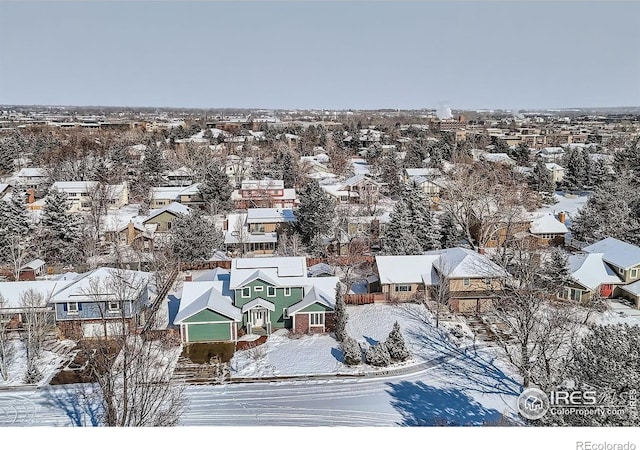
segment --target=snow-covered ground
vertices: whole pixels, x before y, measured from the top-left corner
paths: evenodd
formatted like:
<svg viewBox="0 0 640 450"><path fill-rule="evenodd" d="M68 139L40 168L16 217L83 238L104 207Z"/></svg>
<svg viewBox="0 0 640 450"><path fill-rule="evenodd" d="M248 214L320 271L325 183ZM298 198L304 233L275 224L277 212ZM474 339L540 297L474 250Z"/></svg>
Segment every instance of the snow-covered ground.
<svg viewBox="0 0 640 450"><path fill-rule="evenodd" d="M25 342L19 338L11 339L11 352L10 361L8 365L8 379L4 380L0 376L0 387L5 386L18 386L25 385L25 376L27 369L27 356ZM55 352L47 350L43 350L41 355L38 359L36 365L42 377L36 385L40 386L48 384L51 379L57 372L63 362L66 358L65 356ZM74 341L60 341L59 349L65 348L69 349L75 346Z"/></svg>
<svg viewBox="0 0 640 450"><path fill-rule="evenodd" d="M601 325L618 324L624 324L640 326L640 310L633 307L630 303L622 302L618 299L612 299L606 303L608 307L606 311L601 314L597 314L594 319L594 322Z"/></svg>
<svg viewBox="0 0 640 450"><path fill-rule="evenodd" d="M330 335L314 335L291 338L285 329L271 335L265 344L250 349L237 352L231 360L231 377L261 377L307 375L349 374L381 371L389 368L378 368L364 364L352 367L344 365L339 343ZM423 305L405 303L396 305L386 304L377 304L346 307L349 317L347 331L353 337L365 348L385 340L393 327L394 322L398 321L404 338L412 353L413 357L407 362L391 365L395 368L418 364L442 356L443 349L459 346L458 340L445 331L446 326L439 330L435 328L431 315Z"/></svg>
<svg viewBox="0 0 640 450"><path fill-rule="evenodd" d="M577 211L585 205L590 196L591 195L573 195L562 192L556 192L554 196L558 202L557 204L545 206L536 211L555 214L559 212L563 211L567 214L569 218L574 218Z"/></svg>

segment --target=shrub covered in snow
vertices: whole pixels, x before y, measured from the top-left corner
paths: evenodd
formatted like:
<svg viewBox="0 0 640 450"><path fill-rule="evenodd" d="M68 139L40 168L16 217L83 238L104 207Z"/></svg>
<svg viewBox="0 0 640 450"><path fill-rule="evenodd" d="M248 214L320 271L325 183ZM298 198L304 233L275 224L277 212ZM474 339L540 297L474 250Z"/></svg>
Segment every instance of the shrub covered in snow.
<svg viewBox="0 0 640 450"><path fill-rule="evenodd" d="M357 341L353 338L347 335L344 339L341 344L341 348L344 356L344 363L349 366L361 364L362 360L362 350L360 346Z"/></svg>
<svg viewBox="0 0 640 450"><path fill-rule="evenodd" d="M382 367L390 366L389 365L391 362L391 356L384 343L379 343L375 345L368 348L365 354L365 359L367 363L373 366Z"/></svg>
<svg viewBox="0 0 640 450"><path fill-rule="evenodd" d="M394 324L393 328L384 344L388 351L392 360L397 361L404 361L411 357L411 353L407 347L403 337L400 331L400 326L397 320Z"/></svg>

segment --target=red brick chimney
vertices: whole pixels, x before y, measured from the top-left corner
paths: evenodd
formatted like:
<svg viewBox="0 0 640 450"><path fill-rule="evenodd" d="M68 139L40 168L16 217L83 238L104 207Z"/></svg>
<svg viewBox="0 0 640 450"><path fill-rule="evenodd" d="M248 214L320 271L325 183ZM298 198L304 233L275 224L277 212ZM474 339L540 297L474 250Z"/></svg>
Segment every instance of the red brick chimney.
<svg viewBox="0 0 640 450"><path fill-rule="evenodd" d="M29 188L27 192L28 192L28 201L27 199L28 204L34 203L35 201L35 191L33 188Z"/></svg>
<svg viewBox="0 0 640 450"><path fill-rule="evenodd" d="M563 211L562 211L558 213L558 220L562 223L564 224L566 220L566 213Z"/></svg>
<svg viewBox="0 0 640 450"><path fill-rule="evenodd" d="M485 253L485 249L483 247L479 247L477 251L480 254L484 255Z"/></svg>
<svg viewBox="0 0 640 450"><path fill-rule="evenodd" d="M188 282L192 281L192 273L189 271L185 273L185 281L189 281Z"/></svg>

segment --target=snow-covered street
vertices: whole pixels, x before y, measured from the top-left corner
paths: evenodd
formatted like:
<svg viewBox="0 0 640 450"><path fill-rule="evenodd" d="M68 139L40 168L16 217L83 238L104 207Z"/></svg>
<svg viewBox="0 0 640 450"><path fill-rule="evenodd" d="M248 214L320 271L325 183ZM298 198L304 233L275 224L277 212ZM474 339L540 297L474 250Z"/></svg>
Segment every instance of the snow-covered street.
<svg viewBox="0 0 640 450"><path fill-rule="evenodd" d="M242 384L186 386L185 394L188 403L180 425L239 426L269 425L274 426L319 426L330 425L353 426L411 426L453 424L464 425L478 425L499 421L501 415L516 418L515 407L519 385L495 357L493 349L461 350L452 346L425 369L413 374L393 377L357 378L338 378L330 380L290 381ZM82 399L82 384L13 391L0 391L0 426L90 426L97 423L97 407L89 407Z"/></svg>

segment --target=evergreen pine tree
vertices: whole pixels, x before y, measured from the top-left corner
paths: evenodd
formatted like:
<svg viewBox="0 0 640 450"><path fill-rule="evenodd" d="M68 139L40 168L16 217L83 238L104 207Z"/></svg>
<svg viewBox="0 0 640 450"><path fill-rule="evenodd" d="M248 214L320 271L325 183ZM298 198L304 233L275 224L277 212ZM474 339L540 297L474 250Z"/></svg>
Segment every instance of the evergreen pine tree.
<svg viewBox="0 0 640 450"><path fill-rule="evenodd" d="M578 190L583 189L585 184L587 181L587 161L579 148L569 148L565 156L565 161L566 173L563 179L563 183L571 190Z"/></svg>
<svg viewBox="0 0 640 450"><path fill-rule="evenodd" d="M165 168L165 163L162 154L161 148L154 142L149 141L146 145L144 152L144 158L142 162L142 172L150 181L153 186L158 186L160 182L162 174Z"/></svg>
<svg viewBox="0 0 640 450"><path fill-rule="evenodd" d="M548 204L552 204L556 203L554 195L556 186L553 180L553 176L551 171L547 169L543 162L539 160L534 167L533 171L534 175L532 179L532 188L541 194L543 203Z"/></svg>
<svg viewBox="0 0 640 450"><path fill-rule="evenodd" d="M553 294L558 294L570 280L570 274L568 262L568 256L566 252L557 248L554 248L546 261L543 263L539 281L541 285L541 287Z"/></svg>
<svg viewBox="0 0 640 450"><path fill-rule="evenodd" d="M173 254L182 261L189 262L204 261L208 260L212 257L215 250L223 247L224 243L224 237L221 231L215 227L213 223L198 210L194 210L190 214L180 215L173 224L171 231L171 238Z"/></svg>
<svg viewBox="0 0 640 450"><path fill-rule="evenodd" d="M78 262L81 253L80 248L82 246L81 237L81 219L78 217L68 212L68 205L66 193L52 189L46 198L41 220L41 228L43 249L47 260L53 262L64 263L62 264Z"/></svg>
<svg viewBox="0 0 640 450"><path fill-rule="evenodd" d="M440 216L439 225L441 237L441 248L445 249L459 246L462 239L462 233L457 226L453 217L449 212L446 212Z"/></svg>
<svg viewBox="0 0 640 450"><path fill-rule="evenodd" d="M344 339L341 343L341 347L343 354L344 359L344 363L349 366L358 365L362 363L362 350L360 346L357 341L350 336L346 335Z"/></svg>
<svg viewBox="0 0 640 450"><path fill-rule="evenodd" d="M379 343L375 345L370 347L369 347L365 353L365 359L366 363L372 365L372 366L383 367L389 366L391 362L391 356L385 344L383 343Z"/></svg>
<svg viewBox="0 0 640 450"><path fill-rule="evenodd" d="M407 347L403 336L400 331L400 326L397 320L394 324L393 328L384 344L386 347L390 355L392 360L397 361L404 361L411 357L411 353Z"/></svg>
<svg viewBox="0 0 640 450"><path fill-rule="evenodd" d="M344 299L344 288L339 284L336 288L336 300L334 312L335 316L335 336L338 341L343 342L347 335L346 332L346 328L348 319L348 315Z"/></svg>
<svg viewBox="0 0 640 450"><path fill-rule="evenodd" d="M296 219L294 230L299 234L305 246L318 245L322 237L326 235L331 230L334 213L335 203L331 197L323 191L317 181L313 180L301 189L299 193L300 203L298 209L294 212Z"/></svg>
<svg viewBox="0 0 640 450"><path fill-rule="evenodd" d="M406 201L409 213L409 220L412 225L413 235L421 246L422 250L426 251L440 248L440 230L434 214L430 209L430 201L422 189L414 186L409 186L403 192L403 197Z"/></svg>
<svg viewBox="0 0 640 450"><path fill-rule="evenodd" d="M414 255L423 253L422 246L414 234L412 227L411 218L408 206L406 200L400 200L394 206L390 221L386 228L384 236L384 252L388 255Z"/></svg>
<svg viewBox="0 0 640 450"><path fill-rule="evenodd" d="M222 212L226 212L232 209L232 203L231 196L233 188L225 171L221 166L214 164L210 164L205 169L203 175L203 181L199 184L198 189L204 200L210 206L212 214L217 214Z"/></svg>

